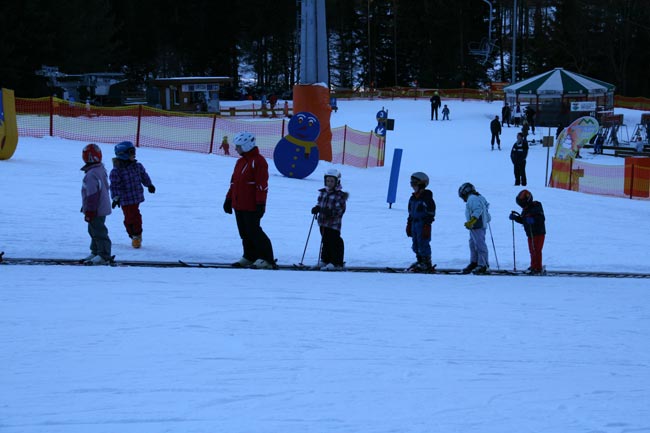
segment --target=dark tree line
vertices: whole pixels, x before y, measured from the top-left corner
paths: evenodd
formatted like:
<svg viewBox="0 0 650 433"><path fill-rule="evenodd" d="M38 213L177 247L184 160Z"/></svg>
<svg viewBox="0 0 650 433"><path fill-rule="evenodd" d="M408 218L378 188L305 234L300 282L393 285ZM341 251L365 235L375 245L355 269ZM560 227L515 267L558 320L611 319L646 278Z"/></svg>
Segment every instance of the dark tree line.
<svg viewBox="0 0 650 433"><path fill-rule="evenodd" d="M513 0L494 0L492 38L495 43L488 59L469 54L469 46L487 37L489 9L483 0L326 0L331 86L343 88L409 86L436 88L477 87L492 81L510 81L512 74L513 27L516 31L515 71L517 80L560 66L616 85L618 94L650 97L650 0L517 0L517 11L513 10ZM290 90L299 78L299 11L296 0L230 2L209 0L190 0L183 2L168 0L67 0L63 3L40 0L5 0L2 4L3 24L0 28L0 86L16 89L17 96L41 96L49 94L43 80L33 73L43 65L57 66L65 73L102 72L125 72L134 91L150 77L223 75L235 77L237 87L247 77L255 79L259 90L282 92Z"/></svg>

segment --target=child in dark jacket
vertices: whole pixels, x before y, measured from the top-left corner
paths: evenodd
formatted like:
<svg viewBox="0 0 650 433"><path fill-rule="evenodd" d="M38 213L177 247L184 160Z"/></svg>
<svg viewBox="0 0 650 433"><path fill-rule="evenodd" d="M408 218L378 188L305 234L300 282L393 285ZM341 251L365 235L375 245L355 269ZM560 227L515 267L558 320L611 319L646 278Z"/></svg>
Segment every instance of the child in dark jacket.
<svg viewBox="0 0 650 433"><path fill-rule="evenodd" d="M328 169L324 176L324 182L325 188L320 189L317 205L312 208L311 213L318 216L318 222L322 238L322 247L319 266L322 271L344 270L344 242L341 236L342 217L346 210L346 202L349 196L347 192L342 191L341 180L341 173L335 169Z"/></svg>
<svg viewBox="0 0 650 433"><path fill-rule="evenodd" d="M533 197L529 190L524 189L517 195L516 200L517 204L522 208L521 214L515 211L511 212L509 219L518 223L522 224L528 239L528 244L531 260L531 264L529 269L531 274L536 275L543 273L542 258L542 251L544 244L546 231L545 226L545 217L542 205L539 201L533 201Z"/></svg>
<svg viewBox="0 0 650 433"><path fill-rule="evenodd" d="M414 191L409 200L408 207L409 216L407 220L406 231L407 236L412 238L412 249L416 256L417 261L412 264L407 270L414 272L429 272L433 270L431 259L431 249L430 245L431 235L431 225L435 218L435 214L436 206L431 191L426 188L429 182L428 176L422 172L416 172L411 175L410 184Z"/></svg>
<svg viewBox="0 0 650 433"><path fill-rule="evenodd" d="M142 164L135 159L136 149L132 142L124 141L115 146L116 157L112 159L114 167L110 174L110 189L112 201L112 208L121 207L124 215L124 225L128 234L132 241L133 248L140 248L142 239L142 217L139 208L139 204L144 201L144 194L143 185L147 187L149 193L155 193L156 189Z"/></svg>

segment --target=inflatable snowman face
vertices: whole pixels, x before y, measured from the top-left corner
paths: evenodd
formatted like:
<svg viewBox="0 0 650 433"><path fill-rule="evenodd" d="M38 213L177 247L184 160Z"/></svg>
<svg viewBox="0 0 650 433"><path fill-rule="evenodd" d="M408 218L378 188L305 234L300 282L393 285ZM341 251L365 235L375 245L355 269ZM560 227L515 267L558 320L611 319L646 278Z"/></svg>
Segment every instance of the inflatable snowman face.
<svg viewBox="0 0 650 433"><path fill-rule="evenodd" d="M293 115L288 124L288 131L290 135L304 141L312 141L316 140L320 133L320 124L317 118L309 112L301 112Z"/></svg>

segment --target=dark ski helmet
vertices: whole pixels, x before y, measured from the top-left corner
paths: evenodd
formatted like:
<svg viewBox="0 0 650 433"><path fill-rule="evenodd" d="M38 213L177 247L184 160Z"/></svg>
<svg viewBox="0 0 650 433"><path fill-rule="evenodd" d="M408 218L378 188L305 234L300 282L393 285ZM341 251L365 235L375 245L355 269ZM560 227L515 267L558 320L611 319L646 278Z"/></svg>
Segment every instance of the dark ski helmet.
<svg viewBox="0 0 650 433"><path fill-rule="evenodd" d="M117 144L114 149L117 159L124 160L129 160L131 155L135 155L135 147L132 142L128 141L124 141Z"/></svg>
<svg viewBox="0 0 650 433"><path fill-rule="evenodd" d="M102 161L102 152L99 146L92 143L85 146L82 151L82 158L84 162L89 164L92 163L97 163Z"/></svg>
<svg viewBox="0 0 650 433"><path fill-rule="evenodd" d="M414 178L418 183L416 183L424 188L428 186L429 182L429 178L425 173L421 172L416 172L411 175L411 181L412 185L413 183Z"/></svg>
<svg viewBox="0 0 650 433"><path fill-rule="evenodd" d="M521 191L520 191L516 197L516 202L519 206L523 208L530 204L533 200L533 196L531 192L525 189Z"/></svg>
<svg viewBox="0 0 650 433"><path fill-rule="evenodd" d="M458 193L459 197L465 200L471 194L476 192L475 188L471 183L467 182L462 184L459 188Z"/></svg>
<svg viewBox="0 0 650 433"><path fill-rule="evenodd" d="M336 169L332 168L329 168L324 174L324 184L327 177L332 177L336 179L336 186L340 185L341 175L340 171Z"/></svg>

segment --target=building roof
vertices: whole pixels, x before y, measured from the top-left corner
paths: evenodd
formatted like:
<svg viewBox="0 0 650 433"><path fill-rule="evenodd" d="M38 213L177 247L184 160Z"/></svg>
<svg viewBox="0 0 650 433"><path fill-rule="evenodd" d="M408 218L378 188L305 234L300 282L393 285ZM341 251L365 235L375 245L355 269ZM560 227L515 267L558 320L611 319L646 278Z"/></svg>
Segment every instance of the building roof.
<svg viewBox="0 0 650 433"><path fill-rule="evenodd" d="M564 95L582 95L605 94L614 91L615 86L611 84L573 72L564 70L563 68L556 68L552 70L510 85L503 88L503 91L508 94L553 95L551 94Z"/></svg>

